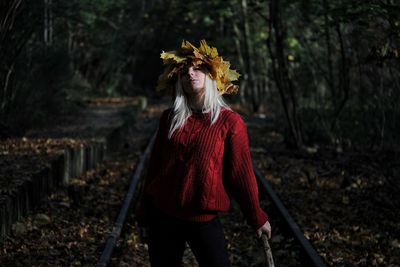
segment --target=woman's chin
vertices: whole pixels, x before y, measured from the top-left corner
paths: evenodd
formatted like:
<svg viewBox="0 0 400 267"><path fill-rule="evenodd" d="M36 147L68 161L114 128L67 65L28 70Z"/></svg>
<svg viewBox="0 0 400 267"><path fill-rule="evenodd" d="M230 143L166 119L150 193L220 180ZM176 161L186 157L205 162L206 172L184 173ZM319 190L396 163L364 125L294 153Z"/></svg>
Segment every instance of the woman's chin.
<svg viewBox="0 0 400 267"><path fill-rule="evenodd" d="M192 95L196 95L202 93L202 92L204 89L205 88L193 87L189 87L184 90L187 94Z"/></svg>

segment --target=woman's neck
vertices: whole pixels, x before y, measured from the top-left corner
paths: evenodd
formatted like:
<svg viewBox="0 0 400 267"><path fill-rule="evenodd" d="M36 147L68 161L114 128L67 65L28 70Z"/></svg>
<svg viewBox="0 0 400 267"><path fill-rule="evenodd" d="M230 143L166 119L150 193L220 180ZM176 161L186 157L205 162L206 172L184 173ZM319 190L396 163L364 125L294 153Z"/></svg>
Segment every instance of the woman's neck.
<svg viewBox="0 0 400 267"><path fill-rule="evenodd" d="M202 111L203 107L203 105L198 104L192 105L194 104L189 104L189 108L193 111L198 111L196 112Z"/></svg>
<svg viewBox="0 0 400 267"><path fill-rule="evenodd" d="M188 104L191 109L197 111L201 111L203 109L204 101L204 94L200 95L192 96L188 99Z"/></svg>

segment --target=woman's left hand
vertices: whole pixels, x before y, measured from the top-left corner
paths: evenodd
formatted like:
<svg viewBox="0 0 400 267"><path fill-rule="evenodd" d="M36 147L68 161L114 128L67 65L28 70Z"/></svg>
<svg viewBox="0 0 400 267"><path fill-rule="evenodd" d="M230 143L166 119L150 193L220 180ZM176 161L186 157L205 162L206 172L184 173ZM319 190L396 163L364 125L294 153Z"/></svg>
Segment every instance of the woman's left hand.
<svg viewBox="0 0 400 267"><path fill-rule="evenodd" d="M271 237L271 235L272 231L271 226L268 220L266 223L257 230L257 235L259 239L262 235L262 234L266 234L269 240Z"/></svg>

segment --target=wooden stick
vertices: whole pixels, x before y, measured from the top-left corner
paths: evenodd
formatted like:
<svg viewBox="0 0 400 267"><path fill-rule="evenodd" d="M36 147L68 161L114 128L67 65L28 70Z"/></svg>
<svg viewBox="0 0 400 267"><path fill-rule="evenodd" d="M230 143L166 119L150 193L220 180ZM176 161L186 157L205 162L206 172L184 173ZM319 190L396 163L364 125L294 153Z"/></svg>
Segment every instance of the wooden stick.
<svg viewBox="0 0 400 267"><path fill-rule="evenodd" d="M266 262L265 266L268 267L273 267L275 266L274 263L271 248L268 241L268 238L266 234L262 234L260 238L262 242L264 250L265 258L266 258Z"/></svg>

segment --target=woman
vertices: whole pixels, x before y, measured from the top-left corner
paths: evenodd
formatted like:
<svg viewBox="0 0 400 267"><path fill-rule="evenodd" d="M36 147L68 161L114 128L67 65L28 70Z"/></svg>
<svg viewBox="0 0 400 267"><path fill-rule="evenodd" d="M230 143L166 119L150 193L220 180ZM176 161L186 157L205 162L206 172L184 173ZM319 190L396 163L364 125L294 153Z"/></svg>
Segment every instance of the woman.
<svg viewBox="0 0 400 267"><path fill-rule="evenodd" d="M151 157L138 212L138 221L140 226L148 230L148 241L150 261L153 267L164 266L181 266L182 258L187 241L200 266L209 267L216 266L221 267L230 266L223 230L217 213L229 210L231 196L238 202L249 224L256 232L259 237L263 234L271 237L271 228L266 213L260 208L257 185L252 167L246 126L239 114L231 110L222 98L223 94L236 92L238 87L230 83L239 77L238 73L230 68L229 62L223 60L218 54L216 48L209 47L203 39L198 48L184 40L179 51L164 52L160 55L167 67L159 80L159 89L173 89L174 101L173 107L164 111L160 119L159 128Z"/></svg>

